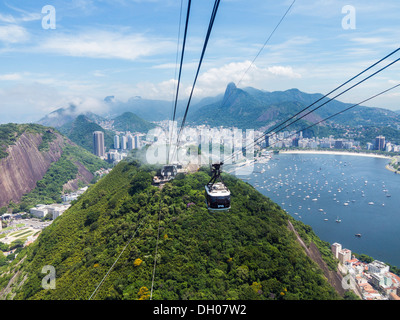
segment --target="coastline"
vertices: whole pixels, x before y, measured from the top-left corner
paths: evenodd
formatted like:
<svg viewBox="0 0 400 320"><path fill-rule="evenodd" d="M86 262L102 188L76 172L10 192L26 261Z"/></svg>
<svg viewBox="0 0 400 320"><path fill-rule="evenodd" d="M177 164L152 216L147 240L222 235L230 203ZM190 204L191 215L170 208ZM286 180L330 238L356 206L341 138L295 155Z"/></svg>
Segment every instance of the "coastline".
<svg viewBox="0 0 400 320"><path fill-rule="evenodd" d="M318 154L339 155L344 155L357 156L372 157L388 159L392 159L393 157L383 155L368 153L358 153L352 152L338 151L334 151L314 150L285 150L283 151L279 151L279 153L285 154Z"/></svg>
<svg viewBox="0 0 400 320"><path fill-rule="evenodd" d="M393 157L383 155L368 153L356 153L354 152L336 151L312 150L286 150L284 151L279 151L279 153L286 154L319 154L338 155L355 156L372 157L391 160L395 158ZM397 172L390 164L392 163L390 162L384 167L388 170L395 173Z"/></svg>

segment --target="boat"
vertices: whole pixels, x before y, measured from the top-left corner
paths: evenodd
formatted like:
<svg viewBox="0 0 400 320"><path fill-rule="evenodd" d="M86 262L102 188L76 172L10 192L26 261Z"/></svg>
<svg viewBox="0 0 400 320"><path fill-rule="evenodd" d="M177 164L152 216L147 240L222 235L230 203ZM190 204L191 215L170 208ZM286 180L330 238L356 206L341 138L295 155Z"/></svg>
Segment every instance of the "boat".
<svg viewBox="0 0 400 320"><path fill-rule="evenodd" d="M370 205L374 205L374 202L369 202L368 204Z"/></svg>
<svg viewBox="0 0 400 320"><path fill-rule="evenodd" d="M337 217L336 222L339 223L342 221Z"/></svg>
<svg viewBox="0 0 400 320"><path fill-rule="evenodd" d="M361 234L355 234L356 237L361 237Z"/></svg>

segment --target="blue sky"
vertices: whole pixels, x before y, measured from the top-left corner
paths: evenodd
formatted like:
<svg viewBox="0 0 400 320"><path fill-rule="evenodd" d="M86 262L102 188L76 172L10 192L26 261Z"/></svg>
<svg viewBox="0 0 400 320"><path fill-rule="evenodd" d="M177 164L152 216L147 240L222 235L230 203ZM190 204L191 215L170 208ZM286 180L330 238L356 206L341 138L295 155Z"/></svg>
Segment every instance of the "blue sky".
<svg viewBox="0 0 400 320"><path fill-rule="evenodd" d="M62 1L0 0L0 123L36 121L49 112L73 102L82 110L105 111L104 97L114 95L119 101L127 101L130 97L139 96L144 98L172 100L174 92L180 6L181 0L82 0ZM218 12L195 92L194 98L213 96L223 92L229 82L233 81L241 87L249 86L268 91L296 88L309 93L326 93L400 46L400 0L371 1L367 0L297 0L287 16L247 73L245 72L271 32L293 0L222 0ZM193 0L182 79L181 99L187 98L193 80L214 0ZM400 82L400 62L340 98L342 101L355 103ZM393 92L372 101L368 105L396 110L400 108L400 92ZM55 8L55 29L44 29L41 22L48 15L41 10L46 4ZM349 12L342 13L342 8L347 5L355 9L355 26L351 29L343 28L342 21ZM183 0L183 17L186 11L187 0ZM387 62L400 57L399 53Z"/></svg>

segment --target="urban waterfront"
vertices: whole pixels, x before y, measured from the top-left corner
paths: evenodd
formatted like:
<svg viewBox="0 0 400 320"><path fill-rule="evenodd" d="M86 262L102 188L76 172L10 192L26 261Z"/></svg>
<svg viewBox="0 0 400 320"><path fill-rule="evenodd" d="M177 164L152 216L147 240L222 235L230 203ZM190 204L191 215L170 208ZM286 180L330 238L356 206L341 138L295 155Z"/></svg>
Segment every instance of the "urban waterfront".
<svg viewBox="0 0 400 320"><path fill-rule="evenodd" d="M338 242L357 253L364 254L396 266L400 266L400 197L400 175L395 174L385 168L389 159L348 155L304 154L281 154L273 156L269 162L255 165L253 174L247 177L241 176L244 180L277 203L292 216L310 226L321 239L330 243Z"/></svg>

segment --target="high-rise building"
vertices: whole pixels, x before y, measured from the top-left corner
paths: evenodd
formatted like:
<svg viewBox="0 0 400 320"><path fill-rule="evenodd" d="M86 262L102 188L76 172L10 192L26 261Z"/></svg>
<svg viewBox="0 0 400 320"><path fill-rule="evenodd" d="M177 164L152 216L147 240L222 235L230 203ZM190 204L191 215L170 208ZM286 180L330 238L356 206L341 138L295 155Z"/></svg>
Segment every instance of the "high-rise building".
<svg viewBox="0 0 400 320"><path fill-rule="evenodd" d="M270 145L269 136L269 135L266 135L265 138L265 145L267 149Z"/></svg>
<svg viewBox="0 0 400 320"><path fill-rule="evenodd" d="M117 135L115 135L114 138L114 149L119 149L120 147L120 137Z"/></svg>
<svg viewBox="0 0 400 320"><path fill-rule="evenodd" d="M140 137L139 135L135 135L134 139L135 149L140 149L141 147L140 141Z"/></svg>
<svg viewBox="0 0 400 320"><path fill-rule="evenodd" d="M97 131L93 132L93 146L94 154L100 157L104 157L105 156L104 137L104 133L101 131Z"/></svg>
<svg viewBox="0 0 400 320"><path fill-rule="evenodd" d="M126 150L127 148L127 144L128 140L126 136L122 136L121 139L121 149Z"/></svg>
<svg viewBox="0 0 400 320"><path fill-rule="evenodd" d="M351 260L351 250L347 249L343 249L338 253L338 257L339 261L343 264L345 264L346 261Z"/></svg>
<svg viewBox="0 0 400 320"><path fill-rule="evenodd" d="M375 138L375 150L384 150L385 146L385 137L383 136L379 136Z"/></svg>
<svg viewBox="0 0 400 320"><path fill-rule="evenodd" d="M342 249L342 248L341 244L335 242L335 243L332 244L331 249L335 257L337 258L339 257L339 253Z"/></svg>
<svg viewBox="0 0 400 320"><path fill-rule="evenodd" d="M127 137L127 145L128 143L127 149L129 150L133 150L134 148L134 140L132 135L130 134L128 134Z"/></svg>

